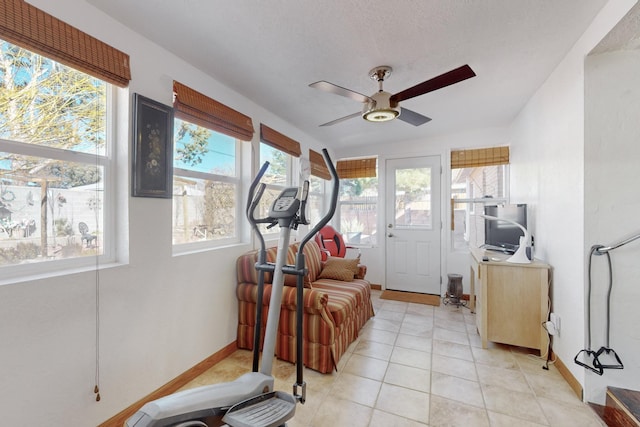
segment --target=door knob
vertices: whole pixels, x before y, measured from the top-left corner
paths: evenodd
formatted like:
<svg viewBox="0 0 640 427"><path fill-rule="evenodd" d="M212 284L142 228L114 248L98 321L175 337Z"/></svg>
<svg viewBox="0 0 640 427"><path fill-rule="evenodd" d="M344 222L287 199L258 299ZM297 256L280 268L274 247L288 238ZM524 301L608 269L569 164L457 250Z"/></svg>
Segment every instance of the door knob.
<svg viewBox="0 0 640 427"><path fill-rule="evenodd" d="M393 233L389 233L388 236L389 237L394 237L394 234Z"/></svg>

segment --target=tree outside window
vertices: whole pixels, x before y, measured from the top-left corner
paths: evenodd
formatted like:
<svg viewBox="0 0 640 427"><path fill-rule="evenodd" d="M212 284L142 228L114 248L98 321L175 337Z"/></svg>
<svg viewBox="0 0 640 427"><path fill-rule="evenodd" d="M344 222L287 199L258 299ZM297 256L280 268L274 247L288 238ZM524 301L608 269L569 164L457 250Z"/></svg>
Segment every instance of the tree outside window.
<svg viewBox="0 0 640 427"><path fill-rule="evenodd" d="M260 161L262 165L267 160L270 164L262 180L266 185L259 207L260 217L267 217L270 208L275 200L284 189L293 185L293 156L286 153L265 143L260 142ZM277 233L277 227L267 229L265 224L259 224L262 233L273 234Z"/></svg>
<svg viewBox="0 0 640 427"><path fill-rule="evenodd" d="M104 211L105 176L110 164L106 126L110 87L106 82L4 41L0 42L0 267L40 261L89 256L103 253L105 240Z"/></svg>
<svg viewBox="0 0 640 427"><path fill-rule="evenodd" d="M239 141L234 138L179 119L175 119L174 151L173 228L173 244L180 244L207 241L225 241L238 239L238 203L240 190L239 165Z"/></svg>

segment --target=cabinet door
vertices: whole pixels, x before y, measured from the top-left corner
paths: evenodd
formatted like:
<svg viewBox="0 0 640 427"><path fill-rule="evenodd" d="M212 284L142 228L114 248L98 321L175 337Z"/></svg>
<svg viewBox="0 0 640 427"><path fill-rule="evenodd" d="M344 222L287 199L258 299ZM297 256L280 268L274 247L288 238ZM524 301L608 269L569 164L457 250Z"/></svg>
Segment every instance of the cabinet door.
<svg viewBox="0 0 640 427"><path fill-rule="evenodd" d="M547 270L532 268L520 268L509 266L493 266L488 269L487 290L487 300L485 305L487 312L487 340L530 348L541 348L541 303L543 299L541 281L541 273Z"/></svg>

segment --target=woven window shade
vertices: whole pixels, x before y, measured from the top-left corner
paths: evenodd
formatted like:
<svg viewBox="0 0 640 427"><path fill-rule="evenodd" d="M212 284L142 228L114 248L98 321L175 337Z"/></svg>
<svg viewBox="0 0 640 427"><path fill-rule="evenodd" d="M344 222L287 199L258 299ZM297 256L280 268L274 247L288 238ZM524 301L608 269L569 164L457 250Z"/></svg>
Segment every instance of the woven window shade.
<svg viewBox="0 0 640 427"><path fill-rule="evenodd" d="M504 146L502 147L498 147L479 149L461 150L451 151L451 169L460 168L477 167L509 164L509 146Z"/></svg>
<svg viewBox="0 0 640 427"><path fill-rule="evenodd" d="M253 123L251 118L178 82L174 81L173 86L174 96L174 100L173 104L175 113L175 117L244 141L250 141L254 133Z"/></svg>
<svg viewBox="0 0 640 427"><path fill-rule="evenodd" d="M376 177L377 175L377 158L362 158L364 159L341 160L336 163L336 168L339 178L344 179Z"/></svg>
<svg viewBox="0 0 640 427"><path fill-rule="evenodd" d="M309 155L311 174L317 177L327 180L331 179L330 173L325 163L324 158L321 153L315 151L310 149L309 151Z"/></svg>
<svg viewBox="0 0 640 427"><path fill-rule="evenodd" d="M121 87L127 87L131 78L129 56L122 52L31 5L22 0L3 0L0 4L0 38L41 55L108 82Z"/></svg>
<svg viewBox="0 0 640 427"><path fill-rule="evenodd" d="M282 134L261 123L260 127L261 137L261 141L271 146L295 157L300 157L301 153L300 143Z"/></svg>

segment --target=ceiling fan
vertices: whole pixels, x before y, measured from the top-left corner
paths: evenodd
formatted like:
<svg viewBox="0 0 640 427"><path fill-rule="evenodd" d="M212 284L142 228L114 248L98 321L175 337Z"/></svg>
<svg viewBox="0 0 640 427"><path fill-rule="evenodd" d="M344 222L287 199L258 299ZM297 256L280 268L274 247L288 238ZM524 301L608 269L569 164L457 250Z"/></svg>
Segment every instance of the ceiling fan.
<svg viewBox="0 0 640 427"><path fill-rule="evenodd" d="M326 81L318 81L308 86L327 92L343 96L364 104L362 112L354 113L320 125L321 126L330 126L355 117L360 116L367 121L376 122L382 122L392 120L396 118L413 125L418 126L430 121L430 118L408 109L399 106L399 102L412 98L452 85L472 77L476 75L469 65L464 65L392 95L383 90L383 81L391 75L392 68L388 66L378 66L369 71L370 78L378 82L379 88L378 92L370 96L362 94Z"/></svg>

